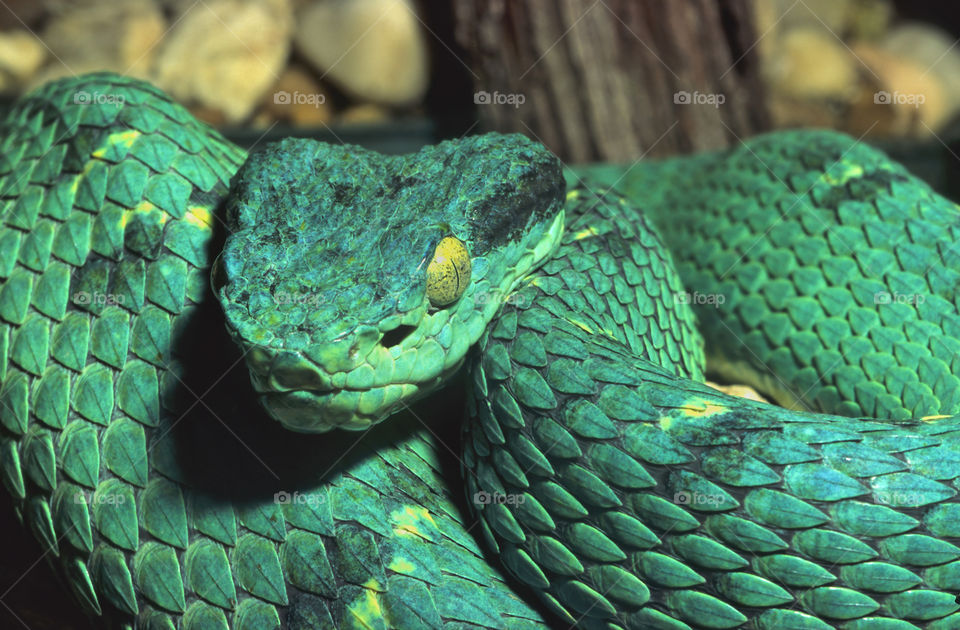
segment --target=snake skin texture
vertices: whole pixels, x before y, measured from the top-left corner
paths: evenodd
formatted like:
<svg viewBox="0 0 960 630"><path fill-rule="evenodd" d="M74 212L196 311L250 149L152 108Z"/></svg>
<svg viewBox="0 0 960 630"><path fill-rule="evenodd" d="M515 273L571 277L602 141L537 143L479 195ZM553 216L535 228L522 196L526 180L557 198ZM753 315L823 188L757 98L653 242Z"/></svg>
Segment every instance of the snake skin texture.
<svg viewBox="0 0 960 630"><path fill-rule="evenodd" d="M543 628L543 616L516 596L465 529L453 472L440 466L433 429L408 422L360 434L312 439L283 430L258 409L242 357L223 327L223 316L208 290L209 265L222 227L215 213L244 154L151 86L114 76L98 75L53 83L20 103L2 125L0 287L0 471L19 514L86 610L119 627L203 629L212 628ZM123 99L123 106L78 103L77 93ZM250 454L237 438L257 449Z"/></svg>
<svg viewBox="0 0 960 630"><path fill-rule="evenodd" d="M585 628L959 628L960 508L956 499L960 466L960 423L954 413L953 336L958 318L954 286L960 266L951 249L960 218L956 205L939 196L878 151L831 132L784 132L761 137L726 153L631 167L599 166L579 171L594 191L610 184L627 191L611 224L605 193L574 221L559 252L513 297L481 343L485 355L473 377L473 400L465 445L469 488L485 498L478 509L486 539L520 580L541 592L541 598L570 624ZM674 304L696 306L699 318L721 346L727 363L777 368L780 389L813 407L839 413L918 419L884 422L790 411L724 395L684 378L673 352L681 324L640 305L645 297L611 285L609 260L622 261L613 277L630 278L641 259L649 266L643 289ZM628 226L644 226L647 215L661 226L687 290L666 271L664 259L640 249ZM649 313L643 320L609 317L620 308ZM644 349L628 338L635 332L657 341ZM659 251L655 236L646 235L647 249ZM822 384L809 376L815 367L824 373Z"/></svg>
<svg viewBox="0 0 960 630"><path fill-rule="evenodd" d="M154 88L141 82L105 74L58 81L20 101L0 126L0 475L19 515L86 610L105 626L154 629L373 628L420 629L670 628L845 629L960 628L960 481L957 361L957 209L876 150L830 132L787 132L763 136L729 152L642 165L585 168L566 198L567 229L554 256L509 294L472 353L461 471L444 456L445 435L462 424L461 409L434 405L435 423L409 413L362 431L306 435L286 430L258 405L244 348L233 339L210 286L211 267L228 236L223 213L234 175L248 157ZM727 396L702 384L705 352L696 321L706 326L711 370L778 368L774 391L796 411ZM405 173L421 169L454 190L459 180L427 151L400 162ZM497 164L513 165L506 147Z"/></svg>
<svg viewBox="0 0 960 630"><path fill-rule="evenodd" d="M766 135L728 153L721 162L700 156L685 161L671 160L629 171L619 186L633 199L645 199L644 208L662 230L689 293L705 336L717 342L710 352L778 375L777 389L788 390L783 401L801 409L884 419L904 419L960 412L960 316L957 288L960 284L960 215L956 206L874 148L834 132L802 131ZM667 179L672 186L654 186Z"/></svg>

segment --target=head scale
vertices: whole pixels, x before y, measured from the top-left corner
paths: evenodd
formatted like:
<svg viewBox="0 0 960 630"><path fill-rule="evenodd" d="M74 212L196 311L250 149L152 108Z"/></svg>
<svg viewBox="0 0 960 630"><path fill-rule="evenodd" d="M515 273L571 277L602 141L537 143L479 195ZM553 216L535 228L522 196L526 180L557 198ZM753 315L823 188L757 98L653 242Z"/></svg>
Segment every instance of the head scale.
<svg viewBox="0 0 960 630"><path fill-rule="evenodd" d="M350 145L331 145L305 139L286 139L251 155L235 177L227 207L228 238L217 263L214 285L232 335L244 349L254 386L269 413L290 429L316 432L338 427L363 429L439 386L461 363L513 286L552 252L562 232L564 184L558 160L543 147L519 135L490 134L441 143L407 156L385 156Z"/></svg>

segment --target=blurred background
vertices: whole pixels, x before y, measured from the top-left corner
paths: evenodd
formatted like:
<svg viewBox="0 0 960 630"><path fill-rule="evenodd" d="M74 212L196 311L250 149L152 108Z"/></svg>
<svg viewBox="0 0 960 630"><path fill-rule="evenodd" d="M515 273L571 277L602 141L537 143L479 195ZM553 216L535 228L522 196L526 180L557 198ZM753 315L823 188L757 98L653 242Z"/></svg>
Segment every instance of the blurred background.
<svg viewBox="0 0 960 630"><path fill-rule="evenodd" d="M434 0L3 0L0 4L0 108L47 80L104 69L149 80L248 149L288 135L310 136L333 142L351 142L394 154L436 141L487 130L518 131L543 142L567 162L623 161L726 146L768 129L803 126L835 128L882 147L946 195L960 200L960 13L951 2L874 0ZM90 628L46 566L38 546L21 529L8 502L0 501L0 628Z"/></svg>
<svg viewBox="0 0 960 630"><path fill-rule="evenodd" d="M541 138L566 160L630 159L649 149L666 128L657 121L680 120L683 139L663 144L657 154L726 144L740 136L771 128L798 126L831 127L873 140L898 139L929 141L948 136L960 110L960 48L956 44L960 19L949 3L882 0L707 0L662 1L574 0L558 3L535 0L422 0L6 0L0 8L0 95L9 100L50 79L104 69L149 80L186 105L197 116L249 145L263 136L356 134L400 151L408 148L398 136L414 144L491 128L521 131ZM657 93L690 95L690 103L650 99Z"/></svg>

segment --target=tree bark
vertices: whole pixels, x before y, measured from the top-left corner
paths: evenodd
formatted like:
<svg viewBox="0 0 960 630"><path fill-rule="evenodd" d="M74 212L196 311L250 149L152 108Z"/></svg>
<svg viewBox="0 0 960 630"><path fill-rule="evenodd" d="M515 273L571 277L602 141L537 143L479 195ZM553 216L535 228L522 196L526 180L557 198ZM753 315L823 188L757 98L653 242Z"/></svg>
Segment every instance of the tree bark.
<svg viewBox="0 0 960 630"><path fill-rule="evenodd" d="M721 147L766 129L769 124L761 91L750 0L455 0L456 38L468 52L477 91L474 96L482 121L493 130L520 132L538 139L566 161L628 161L644 155L663 155Z"/></svg>

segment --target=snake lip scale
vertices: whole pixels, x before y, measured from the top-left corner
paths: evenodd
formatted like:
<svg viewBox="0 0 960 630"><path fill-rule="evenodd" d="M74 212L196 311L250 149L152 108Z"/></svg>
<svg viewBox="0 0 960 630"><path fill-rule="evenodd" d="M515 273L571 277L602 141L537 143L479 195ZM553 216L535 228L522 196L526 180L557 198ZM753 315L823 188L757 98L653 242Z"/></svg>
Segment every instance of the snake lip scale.
<svg viewBox="0 0 960 630"><path fill-rule="evenodd" d="M795 130L762 135L727 150L628 166L603 163L567 169L543 146L519 135L488 134L447 141L401 157L292 137L247 154L145 82L103 73L49 83L14 104L0 125L0 477L17 514L79 603L102 626L147 630L384 629L494 630L700 628L891 630L960 628L960 295L959 208L877 150L835 131ZM729 396L703 384L706 369L758 385L796 410ZM454 380L466 383L467 412L438 401L423 419L397 412L430 393L440 398ZM460 452L449 451L450 430L460 432ZM78 92L114 97L80 103Z"/></svg>

